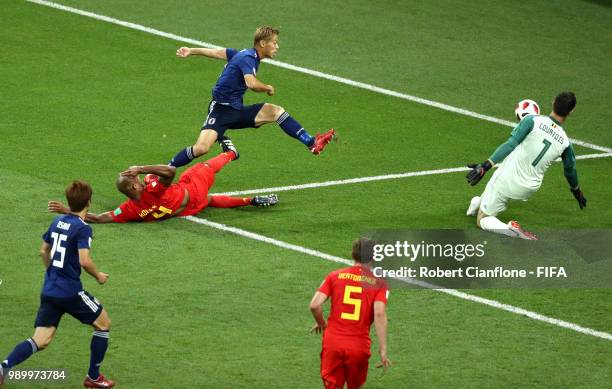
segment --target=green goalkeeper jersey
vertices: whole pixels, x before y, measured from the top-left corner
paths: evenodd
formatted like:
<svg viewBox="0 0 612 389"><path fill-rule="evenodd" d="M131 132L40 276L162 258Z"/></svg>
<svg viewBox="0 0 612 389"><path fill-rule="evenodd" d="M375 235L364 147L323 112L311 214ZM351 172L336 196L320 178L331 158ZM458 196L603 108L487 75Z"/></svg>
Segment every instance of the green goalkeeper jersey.
<svg viewBox="0 0 612 389"><path fill-rule="evenodd" d="M556 159L561 157L564 163L566 176L572 187L578 186L573 149L570 141L562 126L551 117L542 115L529 115L522 120L512 132L510 139L496 150L490 159L495 163L504 162L495 173L493 179L497 189L502 193L511 198L525 200L541 186L545 172Z"/></svg>

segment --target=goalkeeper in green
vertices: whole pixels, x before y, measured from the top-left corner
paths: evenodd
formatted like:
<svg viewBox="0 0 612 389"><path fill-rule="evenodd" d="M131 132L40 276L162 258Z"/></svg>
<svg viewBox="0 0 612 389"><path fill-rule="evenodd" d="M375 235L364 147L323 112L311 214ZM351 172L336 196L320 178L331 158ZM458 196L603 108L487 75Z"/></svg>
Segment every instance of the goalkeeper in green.
<svg viewBox="0 0 612 389"><path fill-rule="evenodd" d="M482 195L472 198L467 212L467 216L476 216L478 225L481 229L524 239L538 239L535 235L523 230L515 220L504 224L496 216L505 211L509 200L519 200L526 201L540 188L544 174L553 161L560 157L563 162L565 176L570 186L570 190L578 202L580 209L585 209L587 201L579 187L574 151L562 125L576 106L576 98L573 92L562 92L553 101L553 111L549 116L541 115L527 115L516 127L507 141L503 144L484 162L479 164L468 164L471 170L466 177L469 184L476 185L491 167L503 161L488 183Z"/></svg>

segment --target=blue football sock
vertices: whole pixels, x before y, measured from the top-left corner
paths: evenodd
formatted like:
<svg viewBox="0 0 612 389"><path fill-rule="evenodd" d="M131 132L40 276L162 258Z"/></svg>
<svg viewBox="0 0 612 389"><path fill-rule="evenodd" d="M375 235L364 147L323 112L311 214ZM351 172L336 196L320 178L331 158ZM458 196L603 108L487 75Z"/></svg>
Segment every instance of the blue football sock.
<svg viewBox="0 0 612 389"><path fill-rule="evenodd" d="M11 368L14 366L19 364L27 359L34 353L38 351L38 347L33 339L29 338L17 345L2 364L7 368Z"/></svg>
<svg viewBox="0 0 612 389"><path fill-rule="evenodd" d="M299 123L286 112L282 113L277 120L277 122L282 129L286 133L290 136L297 139L308 147L310 147L315 143L315 138L308 133Z"/></svg>
<svg viewBox="0 0 612 389"><path fill-rule="evenodd" d="M177 168L188 164L195 158L193 154L193 148L194 147L190 146L178 152L172 159L169 164L171 166L177 167Z"/></svg>
<svg viewBox="0 0 612 389"><path fill-rule="evenodd" d="M90 365L88 375L91 379L96 380L99 376L100 366L103 360L108 347L109 335L109 331L99 331L95 330L93 334L91 342L91 348Z"/></svg>

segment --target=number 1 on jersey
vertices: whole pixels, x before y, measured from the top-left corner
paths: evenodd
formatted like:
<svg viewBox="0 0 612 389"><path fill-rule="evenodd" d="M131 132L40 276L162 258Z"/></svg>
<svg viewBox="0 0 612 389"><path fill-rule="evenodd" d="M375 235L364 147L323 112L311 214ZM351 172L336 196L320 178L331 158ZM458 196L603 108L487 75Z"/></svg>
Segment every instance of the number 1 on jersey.
<svg viewBox="0 0 612 389"><path fill-rule="evenodd" d="M354 310L352 313L344 312L341 314L341 318L349 320L358 321L360 316L360 310L362 301L358 298L351 297L351 293L362 294L362 287L357 286L353 286L347 285L344 292L343 303L349 305L354 305Z"/></svg>
<svg viewBox="0 0 612 389"><path fill-rule="evenodd" d="M536 158L532 163L533 164L531 165L535 167L540 161L544 155L551 145L551 142L545 139L542 142L544 143L544 147Z"/></svg>

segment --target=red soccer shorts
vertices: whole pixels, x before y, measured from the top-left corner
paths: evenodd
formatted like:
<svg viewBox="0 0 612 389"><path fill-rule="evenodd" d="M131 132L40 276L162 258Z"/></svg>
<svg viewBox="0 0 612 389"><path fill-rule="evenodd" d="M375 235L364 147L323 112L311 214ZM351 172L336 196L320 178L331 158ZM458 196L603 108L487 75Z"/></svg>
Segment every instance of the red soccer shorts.
<svg viewBox="0 0 612 389"><path fill-rule="evenodd" d="M345 382L348 389L356 389L365 384L367 377L369 363L368 362L371 354L369 350L361 347L356 347L332 345L331 347L324 344L321 354L321 376L326 389L333 389L344 388Z"/></svg>
<svg viewBox="0 0 612 389"><path fill-rule="evenodd" d="M197 214L205 208L208 204L208 192L214 183L215 174L212 168L202 163L198 163L185 171L181 176L178 182L180 186L184 187L189 192L189 202L183 212L181 212L181 216L185 216Z"/></svg>

